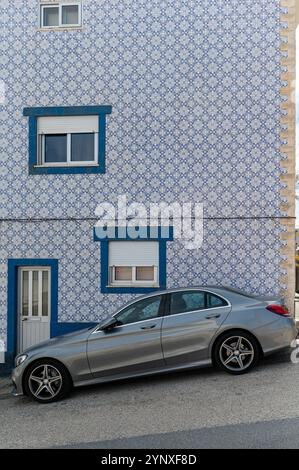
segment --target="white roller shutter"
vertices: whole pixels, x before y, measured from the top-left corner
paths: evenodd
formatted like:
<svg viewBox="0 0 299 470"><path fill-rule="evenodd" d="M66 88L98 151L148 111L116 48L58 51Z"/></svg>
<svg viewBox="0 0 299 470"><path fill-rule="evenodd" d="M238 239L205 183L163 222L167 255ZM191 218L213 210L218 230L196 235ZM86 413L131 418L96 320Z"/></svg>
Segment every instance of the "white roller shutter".
<svg viewBox="0 0 299 470"><path fill-rule="evenodd" d="M98 116L92 116L55 116L39 117L37 121L38 134L50 134L73 133L91 133L98 132Z"/></svg>
<svg viewBox="0 0 299 470"><path fill-rule="evenodd" d="M155 241L110 241L109 244L109 266L159 266L159 243Z"/></svg>

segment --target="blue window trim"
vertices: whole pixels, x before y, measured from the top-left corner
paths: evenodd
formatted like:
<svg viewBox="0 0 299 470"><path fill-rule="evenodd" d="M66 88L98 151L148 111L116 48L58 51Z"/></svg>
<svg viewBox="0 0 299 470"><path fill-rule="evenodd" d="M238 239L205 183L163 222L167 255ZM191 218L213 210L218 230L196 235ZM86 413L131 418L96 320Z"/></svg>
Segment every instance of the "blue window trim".
<svg viewBox="0 0 299 470"><path fill-rule="evenodd" d="M27 107L23 109L23 115L29 117L29 174L86 174L105 173L106 133L106 115L112 113L112 107L107 105L103 106L83 106L61 107ZM37 121L38 117L51 116L80 116L83 115L98 115L99 123L98 154L98 165L92 166L64 167L47 167L37 166L38 162L37 141Z"/></svg>
<svg viewBox="0 0 299 470"><path fill-rule="evenodd" d="M142 227L143 230L146 230L146 237L144 235L133 239L127 235L125 236L118 236L119 232L119 227L115 227L115 236L108 236L104 239L98 237L95 226L94 231L94 241L100 241L100 292L105 293L125 294L132 293L148 293L161 290L166 289L166 285L167 271L166 267L167 249L167 241L173 241L173 227L169 227L169 232L167 237L165 237L164 232L162 237L162 229L160 226L157 234L155 236L151 236L150 231L150 227ZM114 240L121 241L159 241L159 287L115 287L109 286L109 242Z"/></svg>
<svg viewBox="0 0 299 470"><path fill-rule="evenodd" d="M18 281L18 268L24 266L32 267L37 266L46 266L51 268L51 310L50 337L52 337L95 325L94 322L87 323L71 322L58 322L58 259L29 259L23 258L21 259L8 259L8 277L7 300L7 342L6 363L12 366L17 349L18 319L17 309Z"/></svg>

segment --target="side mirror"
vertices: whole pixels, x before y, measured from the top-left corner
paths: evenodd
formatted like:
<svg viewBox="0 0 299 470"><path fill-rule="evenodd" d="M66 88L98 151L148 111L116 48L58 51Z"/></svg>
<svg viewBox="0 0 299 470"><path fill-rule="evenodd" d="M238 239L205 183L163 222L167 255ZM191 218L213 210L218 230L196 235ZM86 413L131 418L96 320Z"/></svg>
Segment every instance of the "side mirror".
<svg viewBox="0 0 299 470"><path fill-rule="evenodd" d="M101 326L101 328L103 331L107 331L111 330L117 326L118 326L122 323L120 322L114 318L111 318Z"/></svg>

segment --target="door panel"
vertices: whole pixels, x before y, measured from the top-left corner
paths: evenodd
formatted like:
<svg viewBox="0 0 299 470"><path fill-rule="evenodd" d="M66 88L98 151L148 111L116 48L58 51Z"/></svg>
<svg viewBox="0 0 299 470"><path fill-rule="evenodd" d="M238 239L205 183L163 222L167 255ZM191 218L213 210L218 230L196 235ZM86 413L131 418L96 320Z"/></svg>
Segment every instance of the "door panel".
<svg viewBox="0 0 299 470"><path fill-rule="evenodd" d="M107 332L100 330L94 333L89 337L87 349L91 371L95 377L115 376L145 372L153 369L162 367L164 363L163 358L161 344L161 332L162 318L156 318L139 322L117 327L112 330Z"/></svg>
<svg viewBox="0 0 299 470"><path fill-rule="evenodd" d="M41 268L26 267L19 269L18 322L19 329L18 336L18 352L21 352L30 347L40 342L50 338L50 268L45 267Z"/></svg>
<svg viewBox="0 0 299 470"><path fill-rule="evenodd" d="M91 334L88 340L87 351L91 370L95 377L118 376L136 374L160 368L164 365L161 343L161 333L162 317L164 302L164 296L158 295L135 302L118 313L115 318L123 324L108 331L99 330Z"/></svg>
<svg viewBox="0 0 299 470"><path fill-rule="evenodd" d="M207 308L207 299L205 299L205 303L201 305L202 309L178 313L179 308L174 309L175 314L164 316L162 324L162 345L164 357L166 364L171 366L189 364L208 359L208 349L211 340L231 310L231 306L225 306L213 308ZM184 310L183 300L180 310ZM181 305L177 301L175 305Z"/></svg>

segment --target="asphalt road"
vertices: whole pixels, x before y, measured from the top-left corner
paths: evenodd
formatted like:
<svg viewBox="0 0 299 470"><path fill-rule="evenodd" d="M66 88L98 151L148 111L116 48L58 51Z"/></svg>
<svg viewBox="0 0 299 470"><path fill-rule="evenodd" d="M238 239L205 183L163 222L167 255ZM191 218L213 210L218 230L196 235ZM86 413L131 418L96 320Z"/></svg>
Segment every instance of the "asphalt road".
<svg viewBox="0 0 299 470"><path fill-rule="evenodd" d="M32 448L70 447L93 448L284 448L299 448L299 366L291 363L288 356L280 355L265 360L253 371L246 375L234 377L212 369L204 369L118 383L95 386L74 391L71 397L61 402L47 405L41 405L32 402L26 397L14 398L8 394L8 389L5 384L0 386L0 448Z"/></svg>

